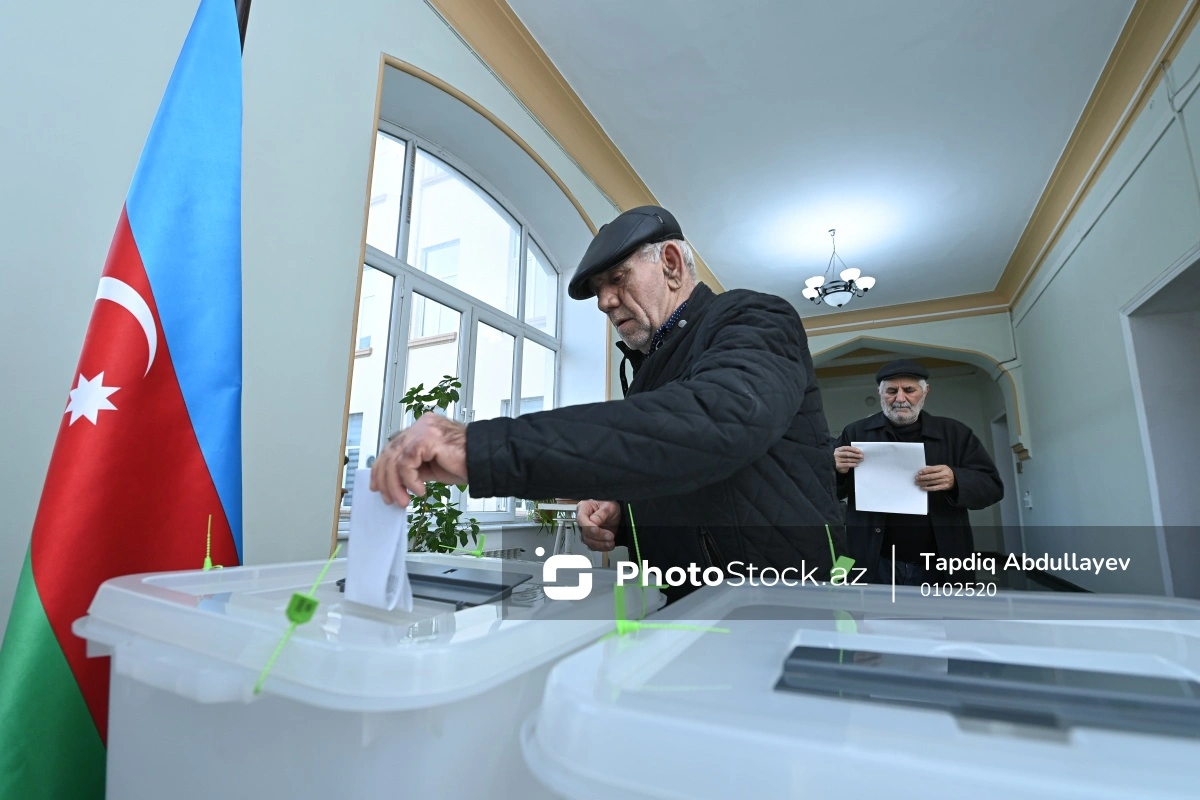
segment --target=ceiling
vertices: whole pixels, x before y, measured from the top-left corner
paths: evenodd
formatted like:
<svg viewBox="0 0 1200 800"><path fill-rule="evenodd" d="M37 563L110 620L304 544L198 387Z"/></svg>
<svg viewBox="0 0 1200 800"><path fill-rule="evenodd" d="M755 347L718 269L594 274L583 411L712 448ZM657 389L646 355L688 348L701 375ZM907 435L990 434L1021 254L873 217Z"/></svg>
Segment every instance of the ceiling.
<svg viewBox="0 0 1200 800"><path fill-rule="evenodd" d="M991 291L996 286L1133 7L1133 0L857 0L851 4L824 0L606 0L602 2L508 0L510 6L656 197L677 215L686 233L725 288L744 287L781 294L805 314L837 312L802 299L805 277L824 272L830 256L829 228L836 228L838 253L846 263L879 281L871 293L845 307L859 309Z"/></svg>

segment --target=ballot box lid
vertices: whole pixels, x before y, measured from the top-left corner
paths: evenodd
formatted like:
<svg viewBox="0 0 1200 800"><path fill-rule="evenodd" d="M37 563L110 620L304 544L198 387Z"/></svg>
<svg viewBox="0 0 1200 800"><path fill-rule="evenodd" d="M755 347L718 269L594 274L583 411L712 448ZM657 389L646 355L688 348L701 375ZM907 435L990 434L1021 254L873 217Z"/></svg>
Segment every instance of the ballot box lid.
<svg viewBox="0 0 1200 800"><path fill-rule="evenodd" d="M703 588L655 615L652 626L593 644L556 664L548 679L542 706L521 731L526 762L542 781L565 797L871 796L904 788L938 796L1103 797L1193 797L1200 733L1200 602L1159 598L1003 591L980 597L931 597L914 588L877 587L717 587Z"/></svg>
<svg viewBox="0 0 1200 800"><path fill-rule="evenodd" d="M592 592L584 599L564 601L545 597L542 563L458 555L414 554L407 556L414 589L413 611L387 611L349 602L337 584L345 578L346 559L335 559L313 594L318 604L310 620L297 626L274 660L260 690L319 706L350 710L396 710L429 707L470 697L557 659L615 629L612 570L590 570ZM294 594L308 594L326 562L311 562L126 576L102 583L85 616L74 623L73 632L89 641L89 652L99 655L115 653L114 668L199 701L251 700L257 680L291 625L285 613ZM648 609L660 607L661 597L653 589L646 591Z"/></svg>

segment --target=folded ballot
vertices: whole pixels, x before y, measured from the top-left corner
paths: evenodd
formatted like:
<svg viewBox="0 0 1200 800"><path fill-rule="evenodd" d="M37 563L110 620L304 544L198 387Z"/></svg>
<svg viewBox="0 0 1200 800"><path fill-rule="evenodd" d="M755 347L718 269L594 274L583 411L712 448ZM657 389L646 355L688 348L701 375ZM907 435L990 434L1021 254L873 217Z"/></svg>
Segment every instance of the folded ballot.
<svg viewBox="0 0 1200 800"><path fill-rule="evenodd" d="M412 611L413 599L405 564L408 528L406 509L397 505L387 505L379 493L370 490L370 469L357 469L355 479L350 518L350 543L346 574L345 595L348 600L386 610L393 610L399 605L405 611Z"/></svg>

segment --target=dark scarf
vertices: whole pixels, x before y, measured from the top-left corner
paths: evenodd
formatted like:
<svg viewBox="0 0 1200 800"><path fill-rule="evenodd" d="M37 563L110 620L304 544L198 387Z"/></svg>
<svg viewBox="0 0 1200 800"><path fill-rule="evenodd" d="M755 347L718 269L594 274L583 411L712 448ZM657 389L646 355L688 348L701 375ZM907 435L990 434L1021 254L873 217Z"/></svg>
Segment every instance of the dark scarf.
<svg viewBox="0 0 1200 800"><path fill-rule="evenodd" d="M666 335L676 327L678 321L688 305L690 298L682 303L661 326L657 329L652 338L649 350L646 354L631 348L622 341L617 341L617 347L621 350L623 357L619 367L619 375L624 396L628 393L628 380L625 373L625 362L631 363L635 374L642 363L660 347Z"/></svg>

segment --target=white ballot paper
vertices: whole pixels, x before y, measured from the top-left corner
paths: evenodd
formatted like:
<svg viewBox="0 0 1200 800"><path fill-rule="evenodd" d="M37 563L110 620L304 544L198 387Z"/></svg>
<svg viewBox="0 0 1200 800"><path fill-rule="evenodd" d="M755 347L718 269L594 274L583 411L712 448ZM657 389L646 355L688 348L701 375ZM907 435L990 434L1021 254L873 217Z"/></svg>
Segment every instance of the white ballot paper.
<svg viewBox="0 0 1200 800"><path fill-rule="evenodd" d="M855 508L860 511L923 515L928 515L928 494L917 486L915 481L917 472L926 466L924 443L890 442L851 442L851 446L863 451L863 461L854 470Z"/></svg>
<svg viewBox="0 0 1200 800"><path fill-rule="evenodd" d="M408 526L405 508L386 504L379 493L370 490L370 469L356 469L350 519L350 545L346 572L345 595L348 600L386 610L394 610L398 603L403 610L412 611L413 597L405 566Z"/></svg>

